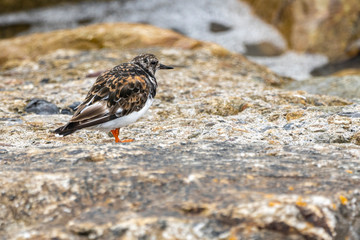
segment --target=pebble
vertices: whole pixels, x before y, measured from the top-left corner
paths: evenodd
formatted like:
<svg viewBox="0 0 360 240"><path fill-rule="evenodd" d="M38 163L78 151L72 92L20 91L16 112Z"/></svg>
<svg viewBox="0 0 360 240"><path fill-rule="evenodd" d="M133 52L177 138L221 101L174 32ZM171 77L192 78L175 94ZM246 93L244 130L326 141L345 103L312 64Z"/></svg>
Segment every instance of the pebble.
<svg viewBox="0 0 360 240"><path fill-rule="evenodd" d="M338 115L346 117L355 118L360 118L360 112L340 112L342 113L338 113Z"/></svg>
<svg viewBox="0 0 360 240"><path fill-rule="evenodd" d="M78 104L79 106L81 102L77 101L75 102L74 102L70 105L67 107L69 108L73 111L75 111L78 106Z"/></svg>
<svg viewBox="0 0 360 240"><path fill-rule="evenodd" d="M66 109L61 109L60 114L68 115L72 115L72 111L70 109L64 108Z"/></svg>
<svg viewBox="0 0 360 240"><path fill-rule="evenodd" d="M46 84L50 82L50 78L44 78L39 82L42 84Z"/></svg>
<svg viewBox="0 0 360 240"><path fill-rule="evenodd" d="M231 30L231 27L225 25L217 22L211 22L209 25L209 27L210 31L215 33L219 32L223 32Z"/></svg>
<svg viewBox="0 0 360 240"><path fill-rule="evenodd" d="M42 99L33 98L30 102L29 102L25 108L25 111L29 113L35 113L41 115L47 115L56 114L59 112L58 107L54 104Z"/></svg>
<svg viewBox="0 0 360 240"><path fill-rule="evenodd" d="M284 125L283 128L285 130L291 130L295 128L294 125L294 123L288 123Z"/></svg>

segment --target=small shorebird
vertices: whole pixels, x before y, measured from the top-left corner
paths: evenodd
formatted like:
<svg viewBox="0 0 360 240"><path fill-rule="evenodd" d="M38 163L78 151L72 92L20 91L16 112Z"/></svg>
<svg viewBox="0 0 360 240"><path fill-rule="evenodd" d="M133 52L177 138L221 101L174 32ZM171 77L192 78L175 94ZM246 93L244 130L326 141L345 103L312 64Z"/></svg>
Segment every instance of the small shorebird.
<svg viewBox="0 0 360 240"><path fill-rule="evenodd" d="M167 66L159 63L158 59L152 54L141 54L128 63L121 64L101 74L89 91L84 101L78 106L76 111L68 123L53 132L59 135L65 136L73 133L78 130L85 128L107 131L111 131L115 138L115 142L129 142L134 141L131 139L120 141L118 136L119 134L119 128L126 126L138 120L150 107L156 94L157 82L155 76L156 69L173 69L173 67Z"/></svg>

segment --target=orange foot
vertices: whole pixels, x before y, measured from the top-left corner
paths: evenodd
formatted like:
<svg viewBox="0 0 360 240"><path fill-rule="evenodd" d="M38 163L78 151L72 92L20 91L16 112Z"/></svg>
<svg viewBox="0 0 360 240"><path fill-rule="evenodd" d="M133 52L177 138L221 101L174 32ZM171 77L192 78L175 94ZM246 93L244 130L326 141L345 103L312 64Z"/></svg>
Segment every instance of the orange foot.
<svg viewBox="0 0 360 240"><path fill-rule="evenodd" d="M111 130L111 132L113 135L115 139L116 144L117 143L120 142L119 137L118 139L119 132L119 128L115 128L117 129Z"/></svg>
<svg viewBox="0 0 360 240"><path fill-rule="evenodd" d="M113 135L115 139L115 142L118 143L120 142L121 143L133 142L135 140L133 139L128 139L120 140L118 136L119 134L119 128L115 128L117 129L111 130L111 132Z"/></svg>

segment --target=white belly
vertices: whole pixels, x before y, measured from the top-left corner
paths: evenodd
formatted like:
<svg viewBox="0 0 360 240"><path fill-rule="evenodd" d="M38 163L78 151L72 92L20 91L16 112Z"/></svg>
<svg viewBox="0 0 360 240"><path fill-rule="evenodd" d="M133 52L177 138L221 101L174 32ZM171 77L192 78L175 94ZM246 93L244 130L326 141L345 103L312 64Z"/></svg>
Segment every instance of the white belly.
<svg viewBox="0 0 360 240"><path fill-rule="evenodd" d="M123 116L119 118L94 126L93 129L96 129L105 131L109 131L114 129L123 127L135 122L142 116L145 114L151 105L153 101L153 99L149 98L148 99L146 103L143 108L139 111L135 111L129 114L130 115Z"/></svg>

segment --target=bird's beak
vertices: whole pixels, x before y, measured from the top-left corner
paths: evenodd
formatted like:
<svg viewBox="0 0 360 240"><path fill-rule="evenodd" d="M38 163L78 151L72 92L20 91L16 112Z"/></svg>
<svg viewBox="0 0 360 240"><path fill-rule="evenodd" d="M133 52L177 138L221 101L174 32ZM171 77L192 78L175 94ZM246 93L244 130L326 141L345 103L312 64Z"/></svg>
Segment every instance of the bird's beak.
<svg viewBox="0 0 360 240"><path fill-rule="evenodd" d="M163 64L159 64L159 69L173 69L173 67L164 65Z"/></svg>

